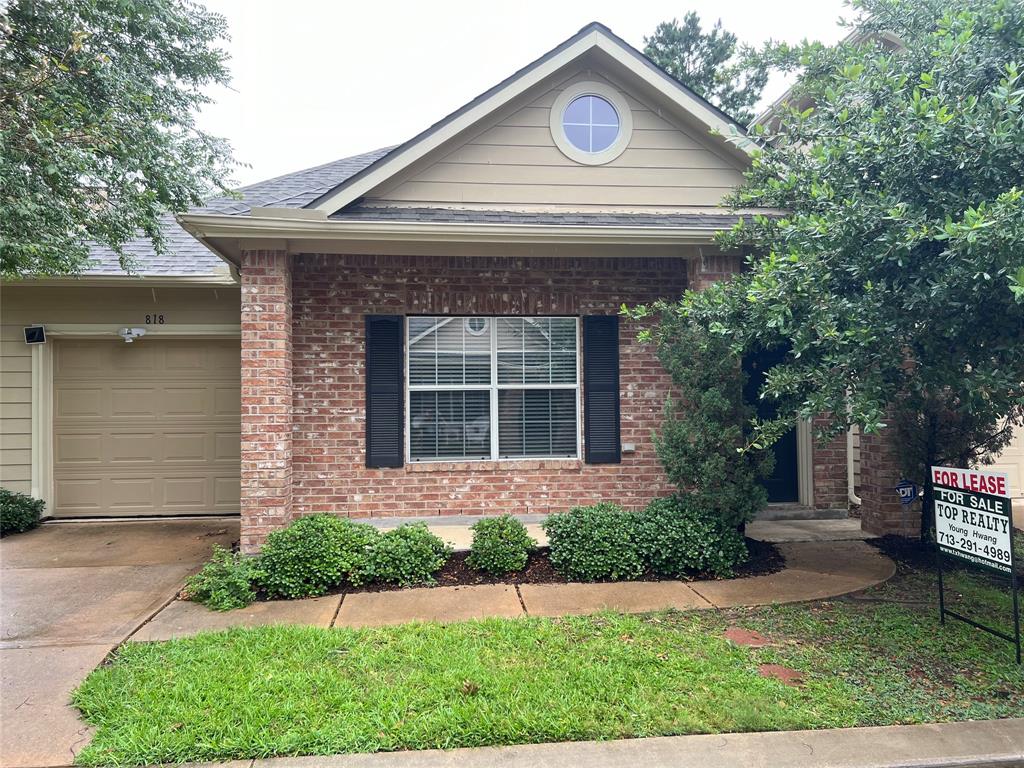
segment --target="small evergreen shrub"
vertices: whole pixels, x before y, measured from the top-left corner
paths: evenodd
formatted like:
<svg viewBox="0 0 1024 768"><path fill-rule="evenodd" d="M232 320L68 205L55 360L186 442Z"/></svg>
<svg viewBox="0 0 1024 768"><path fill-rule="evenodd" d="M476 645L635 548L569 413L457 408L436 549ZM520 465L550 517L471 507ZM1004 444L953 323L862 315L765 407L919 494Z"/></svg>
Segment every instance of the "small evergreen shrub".
<svg viewBox="0 0 1024 768"><path fill-rule="evenodd" d="M203 566L202 570L189 578L182 592L182 598L203 604L214 610L225 611L244 607L252 603L256 596L253 583L256 571L256 559L243 556L215 544L211 559Z"/></svg>
<svg viewBox="0 0 1024 768"><path fill-rule="evenodd" d="M425 523L407 523L380 534L369 547L364 567L353 578L354 583L360 584L375 581L409 586L434 583L434 575L450 558L452 550L446 543L430 532Z"/></svg>
<svg viewBox="0 0 1024 768"><path fill-rule="evenodd" d="M287 527L270 533L261 551L258 581L270 597L297 598L320 596L363 570L370 547L381 536L375 527L332 515L319 514L297 519Z"/></svg>
<svg viewBox="0 0 1024 768"><path fill-rule="evenodd" d="M641 556L646 564L659 576L673 578L695 573L704 573L722 577L731 577L735 566L745 561L748 555L744 538L735 526L723 520L716 510L702 503L700 498L691 494L678 494L654 500L636 517L636 535Z"/></svg>
<svg viewBox="0 0 1024 768"><path fill-rule="evenodd" d="M617 504L601 503L593 506L576 507L565 513L551 515L543 524L549 540L551 563L558 572L571 580L590 581L602 579L627 580L639 577L644 569L637 546L635 516L625 512Z"/></svg>
<svg viewBox="0 0 1024 768"><path fill-rule="evenodd" d="M536 542L529 536L523 523L508 514L500 517L483 519L472 525L473 537L470 552L467 563L472 567L497 576L520 570L525 567L530 551L536 547Z"/></svg>
<svg viewBox="0 0 1024 768"><path fill-rule="evenodd" d="M15 533L21 533L32 529L38 526L45 504L42 500L34 498L28 495L0 488L0 537Z"/></svg>

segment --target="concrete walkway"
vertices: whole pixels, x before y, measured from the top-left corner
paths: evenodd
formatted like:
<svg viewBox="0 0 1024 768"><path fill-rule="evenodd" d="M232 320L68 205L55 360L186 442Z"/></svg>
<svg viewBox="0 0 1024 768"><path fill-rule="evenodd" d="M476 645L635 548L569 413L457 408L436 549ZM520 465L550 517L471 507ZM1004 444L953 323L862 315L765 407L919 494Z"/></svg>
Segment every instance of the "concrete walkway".
<svg viewBox="0 0 1024 768"><path fill-rule="evenodd" d="M91 734L68 702L71 691L118 644L175 597L186 576L208 558L214 543L228 545L238 537L238 520L211 519L157 522L81 523L53 524L0 541L0 765L5 768L65 766Z"/></svg>
<svg viewBox="0 0 1024 768"><path fill-rule="evenodd" d="M435 750L314 757L278 758L228 763L233 768L494 768L564 768L571 765L592 768L732 768L960 768L1007 768L1024 766L1024 719L904 726L644 738L616 741L562 743L447 750Z"/></svg>
<svg viewBox="0 0 1024 768"><path fill-rule="evenodd" d="M419 588L385 592L370 592L331 596L309 600L264 602L231 612L213 612L198 604L174 600L130 638L139 641L163 640L231 627L288 624L361 627L421 621L450 622L489 617L585 615L607 609L625 612L646 612L672 608L682 610L722 608L815 600L862 590L888 579L895 571L893 562L862 541L808 541L779 544L779 548L787 560L786 568L775 574L723 581L674 581L583 584L538 584Z"/></svg>

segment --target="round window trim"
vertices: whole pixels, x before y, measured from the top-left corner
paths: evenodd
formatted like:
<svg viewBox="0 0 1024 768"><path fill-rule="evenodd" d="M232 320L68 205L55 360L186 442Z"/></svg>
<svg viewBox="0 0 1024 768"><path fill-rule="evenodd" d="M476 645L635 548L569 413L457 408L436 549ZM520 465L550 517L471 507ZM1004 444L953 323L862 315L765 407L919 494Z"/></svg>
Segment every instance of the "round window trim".
<svg viewBox="0 0 1024 768"><path fill-rule="evenodd" d="M479 317L469 317L464 320L464 325L467 332L474 336L482 336L487 330L488 325L487 318Z"/></svg>
<svg viewBox="0 0 1024 768"><path fill-rule="evenodd" d="M625 99L618 91L603 83L592 81L584 81L570 85L563 90L552 106L550 113L550 129L553 140L560 151L571 160L586 165L600 165L608 163L620 156L630 142L633 127L631 110ZM564 114L568 106L579 97L589 95L596 96L609 102L618 114L620 126L618 136L610 146L601 152L591 153L577 148L566 136L563 125Z"/></svg>

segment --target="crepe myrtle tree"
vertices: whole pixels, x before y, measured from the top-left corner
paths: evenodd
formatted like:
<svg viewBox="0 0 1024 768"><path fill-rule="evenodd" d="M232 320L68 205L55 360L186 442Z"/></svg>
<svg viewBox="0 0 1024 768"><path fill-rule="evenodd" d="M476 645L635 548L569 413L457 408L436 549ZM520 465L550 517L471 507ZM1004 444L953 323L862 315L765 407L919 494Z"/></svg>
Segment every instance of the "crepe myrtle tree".
<svg viewBox="0 0 1024 768"><path fill-rule="evenodd" d="M184 211L214 189L225 190L231 162L228 144L201 131L194 120L197 109L209 102L208 87L228 83L227 54L217 46L226 38L226 19L188 0L13 0L0 4L0 276L8 279L20 276L76 273L86 265L90 241L122 252L123 244L143 233L162 248L160 221L163 213ZM122 255L122 266L132 266Z"/></svg>
<svg viewBox="0 0 1024 768"><path fill-rule="evenodd" d="M798 419L827 414L826 437L858 424L865 432L894 432L906 475L925 484L924 509L929 509L931 486L926 467L933 463L984 464L1005 446L1024 406L1024 163L1024 6L1017 0L857 0L856 33L837 45L770 45L762 53L769 64L800 73L789 108L756 132L760 145L744 183L728 201L736 208L774 208L781 215L748 217L719 239L722 246L749 251L744 273L700 293L687 293L671 310L727 340L734 352L783 344L792 351L767 377L760 394L781 403L778 419L755 425L750 443L765 444ZM929 514L923 514L922 535L929 534Z"/></svg>

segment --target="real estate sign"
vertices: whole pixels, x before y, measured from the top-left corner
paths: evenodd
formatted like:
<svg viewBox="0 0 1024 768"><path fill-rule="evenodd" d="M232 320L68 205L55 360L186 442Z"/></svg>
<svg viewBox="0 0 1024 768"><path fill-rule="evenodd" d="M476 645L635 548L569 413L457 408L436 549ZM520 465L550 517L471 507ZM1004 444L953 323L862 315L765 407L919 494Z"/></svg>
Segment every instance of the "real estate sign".
<svg viewBox="0 0 1024 768"><path fill-rule="evenodd" d="M1009 575L1012 567L1012 516L1007 477L1005 473L942 467L931 467L934 495L934 514L937 544L941 553Z"/></svg>

